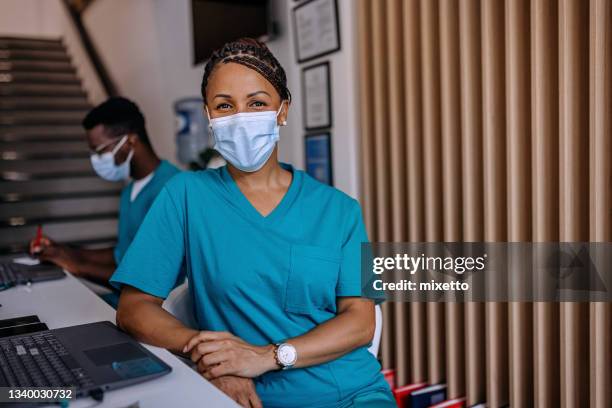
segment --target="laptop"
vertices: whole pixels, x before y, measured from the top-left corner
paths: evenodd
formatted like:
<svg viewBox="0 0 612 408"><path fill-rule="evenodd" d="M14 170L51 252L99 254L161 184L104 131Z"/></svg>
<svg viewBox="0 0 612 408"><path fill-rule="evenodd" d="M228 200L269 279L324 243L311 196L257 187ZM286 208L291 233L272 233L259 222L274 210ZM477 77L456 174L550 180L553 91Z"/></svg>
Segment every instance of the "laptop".
<svg viewBox="0 0 612 408"><path fill-rule="evenodd" d="M11 336L0 338L0 387L75 387L75 397L91 396L99 400L105 391L111 390L154 379L171 372L171 367L165 363L125 333L109 322L98 322L69 327Z"/></svg>
<svg viewBox="0 0 612 408"><path fill-rule="evenodd" d="M34 265L27 265L15 263L11 261L12 262L0 262L0 290L6 289L21 284L26 284L49 280L59 279L65 277L65 272L59 267L53 264L44 262Z"/></svg>

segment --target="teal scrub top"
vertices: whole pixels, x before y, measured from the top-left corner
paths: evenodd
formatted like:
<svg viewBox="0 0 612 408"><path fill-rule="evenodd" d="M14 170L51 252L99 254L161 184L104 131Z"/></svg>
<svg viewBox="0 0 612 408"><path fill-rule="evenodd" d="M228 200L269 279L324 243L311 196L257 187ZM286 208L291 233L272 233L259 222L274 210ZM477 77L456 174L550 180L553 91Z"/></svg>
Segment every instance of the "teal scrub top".
<svg viewBox="0 0 612 408"><path fill-rule="evenodd" d="M277 343L304 334L324 322L336 316L336 298L340 296L361 296L360 259L360 246L367 238L358 202L338 190L318 182L303 172L283 164L293 175L289 189L277 207L264 218L242 193L226 168L179 174L167 183L151 208L133 242L111 280L115 286L130 285L156 297L166 298L175 285L185 264L200 330L228 331L254 345ZM337 359L311 367L269 372L255 379L256 389L265 407L345 407L355 396L370 392L390 391L381 373L378 360L363 346Z"/></svg>
<svg viewBox="0 0 612 408"><path fill-rule="evenodd" d="M130 199L133 183L132 181L122 189L120 200L118 231L118 241L114 251L114 257L117 265L120 263L124 255L135 236L144 219L146 214L164 185L172 177L181 171L166 160L162 160L156 169L151 179L138 194L133 202Z"/></svg>

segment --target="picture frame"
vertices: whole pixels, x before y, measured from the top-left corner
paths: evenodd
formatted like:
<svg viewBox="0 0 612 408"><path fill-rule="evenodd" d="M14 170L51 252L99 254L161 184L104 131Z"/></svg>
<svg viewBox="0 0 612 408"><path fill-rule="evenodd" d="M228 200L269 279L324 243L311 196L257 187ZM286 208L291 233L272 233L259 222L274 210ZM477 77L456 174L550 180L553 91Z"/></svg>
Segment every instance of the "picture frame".
<svg viewBox="0 0 612 408"><path fill-rule="evenodd" d="M328 130L323 132L306 134L304 138L305 166L305 171L314 178L323 183L333 186L333 165L331 143L331 134Z"/></svg>
<svg viewBox="0 0 612 408"><path fill-rule="evenodd" d="M324 129L332 127L332 107L331 80L330 65L329 60L309 66L302 68L303 110L304 126L307 131Z"/></svg>
<svg viewBox="0 0 612 408"><path fill-rule="evenodd" d="M337 0L308 0L298 4L292 11L296 56L298 63L306 62L332 53L341 50L340 25Z"/></svg>

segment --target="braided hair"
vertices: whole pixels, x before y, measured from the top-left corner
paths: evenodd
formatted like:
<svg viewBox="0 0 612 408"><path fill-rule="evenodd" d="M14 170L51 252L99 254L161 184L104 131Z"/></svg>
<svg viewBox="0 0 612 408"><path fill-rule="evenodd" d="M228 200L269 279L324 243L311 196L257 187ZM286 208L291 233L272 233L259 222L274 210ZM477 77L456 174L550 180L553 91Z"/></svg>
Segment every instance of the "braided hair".
<svg viewBox="0 0 612 408"><path fill-rule="evenodd" d="M272 84L281 97L281 100L291 100L291 94L287 86L287 80L285 72L283 68L279 62L264 43L252 38L243 38L227 43L221 48L213 52L205 67L201 85L201 93L206 102L206 89L209 78L216 66L220 63L226 64L231 62L240 64L256 71Z"/></svg>

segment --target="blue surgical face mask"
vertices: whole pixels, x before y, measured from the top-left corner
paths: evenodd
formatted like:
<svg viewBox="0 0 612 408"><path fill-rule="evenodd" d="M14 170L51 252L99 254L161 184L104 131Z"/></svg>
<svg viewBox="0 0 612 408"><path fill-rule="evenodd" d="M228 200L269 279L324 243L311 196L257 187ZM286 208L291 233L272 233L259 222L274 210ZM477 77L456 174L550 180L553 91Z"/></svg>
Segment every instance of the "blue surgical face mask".
<svg viewBox="0 0 612 408"><path fill-rule="evenodd" d="M90 159L94 171L103 179L109 181L119 181L128 179L130 174L130 164L133 154L133 150L130 151L126 160L119 165L115 164L115 155L119 149L127 142L128 135L125 135L112 151L101 154L91 154Z"/></svg>
<svg viewBox="0 0 612 408"><path fill-rule="evenodd" d="M237 168L246 172L254 172L262 168L270 157L279 138L279 127L277 123L277 118L282 108L282 103L278 111L248 112L240 113L213 119L209 119L209 127L213 134L215 142L214 148L230 163Z"/></svg>

